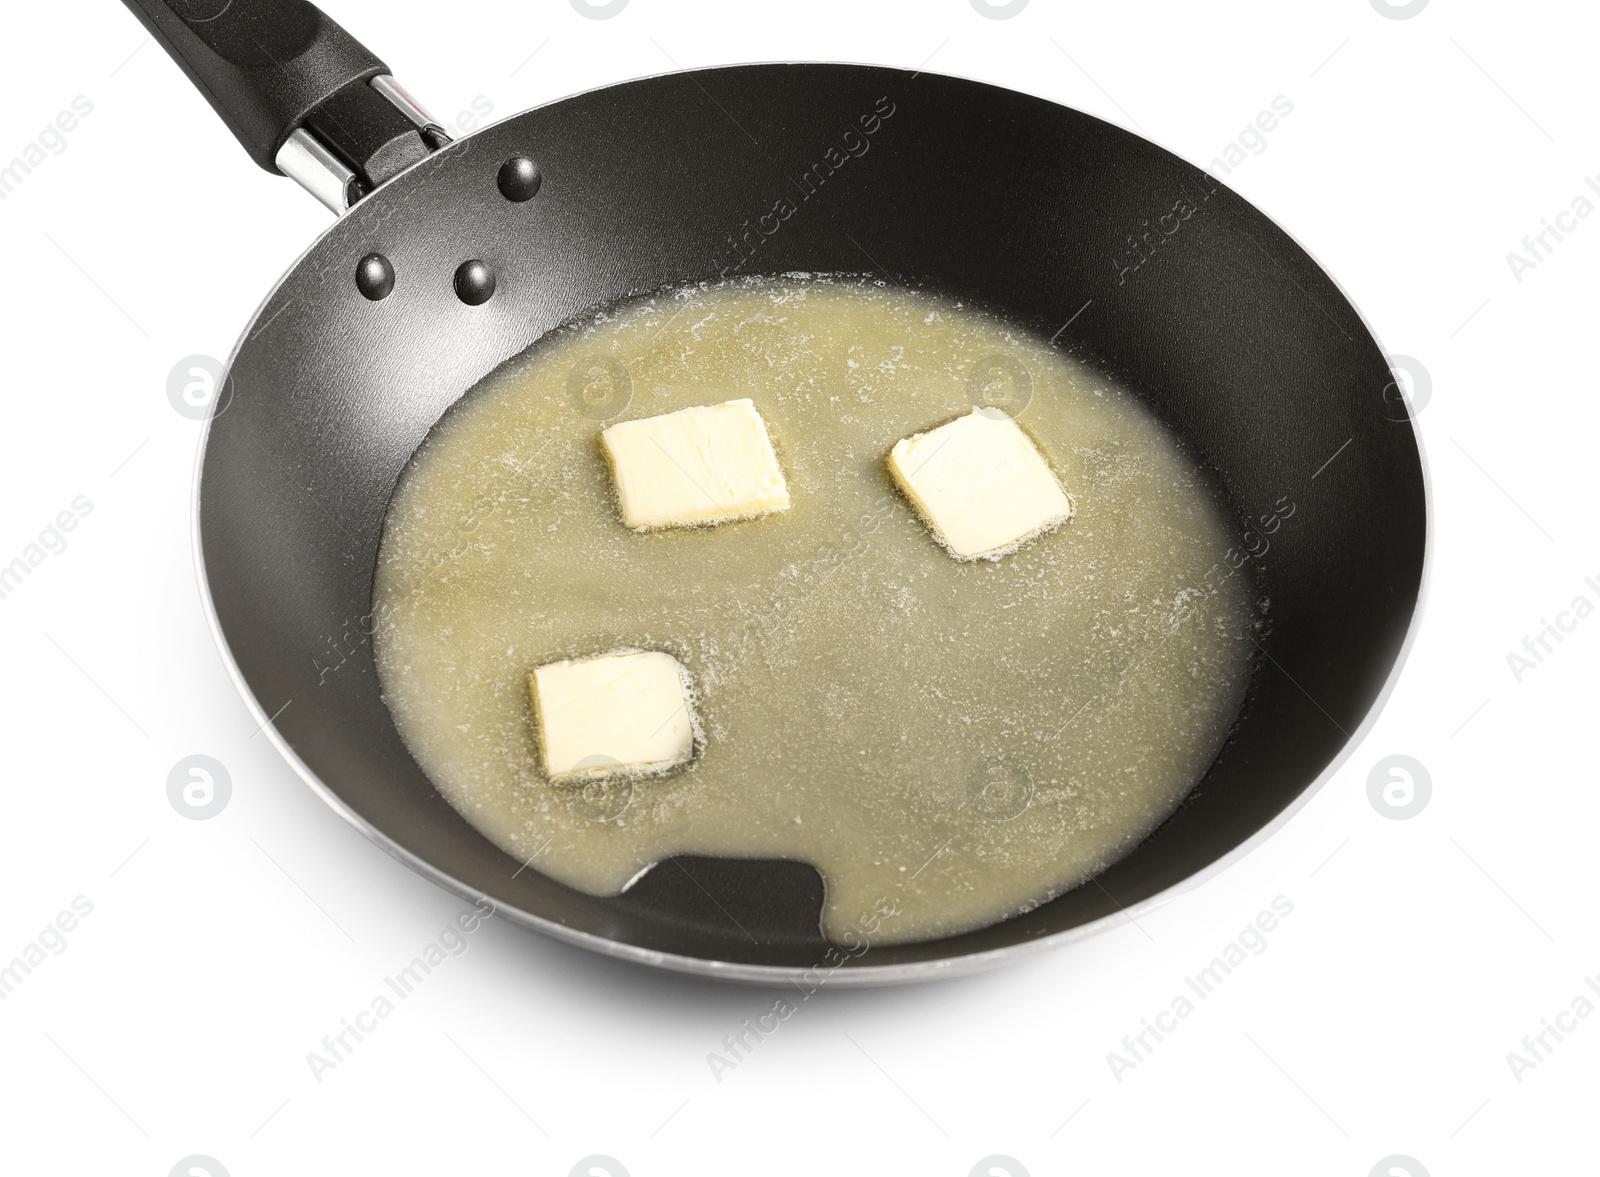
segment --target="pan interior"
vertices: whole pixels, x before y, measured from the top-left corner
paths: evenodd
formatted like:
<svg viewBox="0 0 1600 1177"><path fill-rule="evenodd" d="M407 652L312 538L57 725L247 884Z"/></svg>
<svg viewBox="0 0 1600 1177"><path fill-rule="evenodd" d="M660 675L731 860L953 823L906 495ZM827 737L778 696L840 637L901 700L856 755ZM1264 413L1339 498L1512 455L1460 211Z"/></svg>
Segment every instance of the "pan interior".
<svg viewBox="0 0 1600 1177"><path fill-rule="evenodd" d="M1339 288L1290 236L1219 181L1149 142L1083 113L1001 88L920 71L817 64L740 66L646 79L581 95L501 121L451 145L377 190L331 226L262 304L232 358L206 439L199 493L199 547L219 635L267 730L316 790L379 845L459 895L492 898L503 917L614 955L711 974L783 982L800 976L827 952L816 930L821 885L813 868L779 860L676 858L614 898L568 888L500 850L444 800L407 748L381 695L372 650L371 594L386 511L399 477L432 428L459 397L536 340L591 309L725 273L860 272L962 298L1096 363L1139 398L1222 488L1238 563L1271 602L1245 704L1218 757L1169 818L1092 881L1009 920L939 939L887 945L837 960L836 984L948 975L1126 918L1123 913L1213 868L1283 817L1364 729L1404 646L1418 599L1428 518L1418 441L1380 346ZM496 176L513 156L535 159L543 182L532 200L508 201ZM495 296L478 306L462 303L451 279L469 258L495 272ZM354 281L363 257L384 255L397 275L392 293L374 303Z"/></svg>
<svg viewBox="0 0 1600 1177"><path fill-rule="evenodd" d="M1038 905L1101 870L1164 819L1213 760L1243 696L1252 619L1245 578L1226 562L1232 535L1202 473L1133 395L1026 333L953 300L867 279L789 277L692 286L585 317L493 375L445 416L405 473L391 508L374 585L374 649L385 696L410 749L453 806L512 858L586 893L614 896L646 869L673 855L799 860L819 868L826 886L821 931L835 944L868 931L880 945L965 932ZM532 667L622 648L665 649L693 674L704 747L691 765L669 777L557 786L542 775L527 680ZM784 513L722 526L640 534L621 526L598 436L607 420L645 417L738 396L753 397L779 452L793 504ZM1076 506L1072 522L994 561L958 562L937 545L890 480L884 458L895 441L962 416L976 403L1000 407L1027 428Z"/></svg>

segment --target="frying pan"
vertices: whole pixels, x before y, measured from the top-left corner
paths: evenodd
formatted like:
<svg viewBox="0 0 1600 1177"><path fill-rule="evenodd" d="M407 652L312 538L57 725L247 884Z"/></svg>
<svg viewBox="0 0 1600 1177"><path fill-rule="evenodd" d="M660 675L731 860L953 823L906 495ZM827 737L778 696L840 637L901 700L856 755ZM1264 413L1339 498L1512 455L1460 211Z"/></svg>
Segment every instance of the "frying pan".
<svg viewBox="0 0 1600 1177"><path fill-rule="evenodd" d="M198 485L197 545L216 632L237 683L288 761L334 809L384 849L442 886L526 926L613 956L704 975L767 983L876 984L973 971L1107 927L1220 868L1288 819L1372 719L1407 649L1424 566L1427 511L1423 466L1408 406L1379 346L1341 290L1285 232L1215 179L1149 142L1080 112L1001 88L924 73L854 65L770 64L699 70L627 82L528 111L454 143L393 80L386 66L304 0L126 0L264 168L291 175L341 215L263 301L228 362L208 424ZM1247 699L1222 751L1180 808L1098 877L1021 916L962 935L911 944L830 947L820 935L821 878L804 863L683 858L609 899L574 892L497 850L446 804L405 749L382 699L373 664L371 587L386 505L406 462L453 401L540 336L598 306L700 279L800 271L861 273L968 300L1091 359L1138 394L1214 477L1240 536L1226 564L1251 582L1264 611Z"/></svg>

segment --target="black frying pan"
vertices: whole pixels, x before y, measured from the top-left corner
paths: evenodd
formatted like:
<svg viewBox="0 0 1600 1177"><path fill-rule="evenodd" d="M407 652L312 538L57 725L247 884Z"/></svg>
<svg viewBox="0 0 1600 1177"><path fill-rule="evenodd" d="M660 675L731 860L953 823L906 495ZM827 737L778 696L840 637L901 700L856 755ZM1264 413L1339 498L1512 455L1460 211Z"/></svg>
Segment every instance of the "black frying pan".
<svg viewBox="0 0 1600 1177"><path fill-rule="evenodd" d="M1287 817L1370 719L1402 655L1417 604L1426 536L1425 483L1411 419L1380 348L1341 291L1284 231L1206 174L1148 142L1087 115L1021 94L948 77L855 65L763 65L704 70L630 82L529 111L453 143L387 80L388 69L303 0L125 0L186 70L262 167L290 173L343 213L264 301L231 358L207 433L197 509L205 583L238 682L300 774L347 820L418 872L531 928L616 956L709 975L779 983L819 968L836 983L877 983L968 971L1081 935L1216 867ZM439 796L405 749L380 697L369 640L371 583L386 505L400 472L434 423L463 392L544 333L603 303L731 272L868 272L975 302L1098 362L1145 399L1217 479L1237 520L1240 546L1229 557L1271 603L1247 702L1222 753L1176 814L1100 877L1020 917L958 937L840 954L818 934L821 879L803 864L685 858L606 900L571 891L496 850Z"/></svg>

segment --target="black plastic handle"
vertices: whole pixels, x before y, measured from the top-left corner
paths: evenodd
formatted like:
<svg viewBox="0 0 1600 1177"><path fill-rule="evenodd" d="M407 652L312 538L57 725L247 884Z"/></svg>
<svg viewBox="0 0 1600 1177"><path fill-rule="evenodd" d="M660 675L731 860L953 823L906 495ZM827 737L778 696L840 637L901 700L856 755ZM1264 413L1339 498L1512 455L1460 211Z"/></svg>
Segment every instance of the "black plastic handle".
<svg viewBox="0 0 1600 1177"><path fill-rule="evenodd" d="M294 130L310 122L318 111L337 113L367 96L351 88L371 89L365 85L374 76L389 73L387 66L312 4L302 0L123 0L180 66L253 158L263 168L278 174L274 157ZM396 111L395 133L408 129ZM359 169L366 160L353 160Z"/></svg>

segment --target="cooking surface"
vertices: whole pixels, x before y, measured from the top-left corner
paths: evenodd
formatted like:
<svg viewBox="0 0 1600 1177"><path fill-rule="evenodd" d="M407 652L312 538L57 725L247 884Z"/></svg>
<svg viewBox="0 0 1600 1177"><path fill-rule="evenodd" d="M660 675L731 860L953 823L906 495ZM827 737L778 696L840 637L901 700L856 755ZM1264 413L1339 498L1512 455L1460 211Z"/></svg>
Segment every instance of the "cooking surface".
<svg viewBox="0 0 1600 1177"><path fill-rule="evenodd" d="M584 892L611 894L670 854L797 860L820 868L826 889L822 929L835 943L871 924L874 943L889 944L967 931L1037 905L1093 874L1155 826L1209 765L1240 703L1248 668L1248 581L1226 562L1232 538L1202 476L1142 406L1118 386L989 316L879 282L778 279L680 291L607 313L542 343L466 398L429 438L395 495L374 584L375 650L384 693L410 749L455 807L511 857ZM540 770L526 678L535 665L624 647L665 649L694 675L705 748L686 772L587 788L550 784ZM1071 523L994 562L958 563L936 544L889 478L885 458L896 440L967 412L975 400L1008 403L1050 460L1077 510ZM641 417L749 395L765 418L791 491L787 512L714 527L642 535L623 526L598 438L602 415Z"/></svg>

